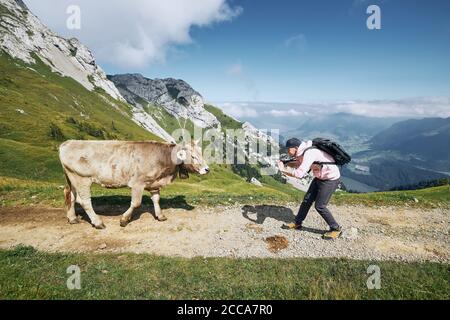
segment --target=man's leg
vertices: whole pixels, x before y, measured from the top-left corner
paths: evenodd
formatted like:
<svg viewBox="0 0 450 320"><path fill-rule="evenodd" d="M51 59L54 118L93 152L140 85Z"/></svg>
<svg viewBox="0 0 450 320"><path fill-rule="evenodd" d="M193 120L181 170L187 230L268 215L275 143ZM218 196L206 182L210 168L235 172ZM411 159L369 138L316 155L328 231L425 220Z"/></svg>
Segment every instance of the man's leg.
<svg viewBox="0 0 450 320"><path fill-rule="evenodd" d="M326 232L323 236L324 239L329 240L337 239L341 236L342 230L341 226L337 223L330 211L327 207L329 201L331 197L336 190L339 185L339 180L330 180L326 181L322 181L318 182L318 188L319 190L317 194L316 203L315 207L317 211L327 223L330 227L330 231Z"/></svg>
<svg viewBox="0 0 450 320"><path fill-rule="evenodd" d="M325 221L326 221L329 226L331 231L340 231L341 229L340 225L337 223L332 214L327 207L332 195L337 188L339 184L339 180L328 180L326 181L318 181L318 192L315 204L315 208Z"/></svg>
<svg viewBox="0 0 450 320"><path fill-rule="evenodd" d="M318 192L318 188L317 179L315 178L312 182L306 193L302 202L295 220L295 224L298 226L301 226L307 215L313 203L316 199Z"/></svg>

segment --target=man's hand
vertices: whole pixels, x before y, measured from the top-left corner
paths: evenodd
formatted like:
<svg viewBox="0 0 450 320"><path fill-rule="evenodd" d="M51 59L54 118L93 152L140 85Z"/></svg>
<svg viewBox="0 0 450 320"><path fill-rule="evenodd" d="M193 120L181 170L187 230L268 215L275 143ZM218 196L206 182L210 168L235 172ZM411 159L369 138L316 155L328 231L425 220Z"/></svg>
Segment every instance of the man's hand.
<svg viewBox="0 0 450 320"><path fill-rule="evenodd" d="M285 178L289 177L293 177L291 173L287 170L287 168L284 164L283 162L279 161L278 163L278 167L280 171L280 172Z"/></svg>

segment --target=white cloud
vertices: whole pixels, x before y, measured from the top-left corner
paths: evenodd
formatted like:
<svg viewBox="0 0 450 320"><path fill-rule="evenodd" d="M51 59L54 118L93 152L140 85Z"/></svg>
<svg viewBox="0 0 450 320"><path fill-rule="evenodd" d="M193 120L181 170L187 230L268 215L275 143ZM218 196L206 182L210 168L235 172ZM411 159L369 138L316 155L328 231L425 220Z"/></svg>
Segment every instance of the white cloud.
<svg viewBox="0 0 450 320"><path fill-rule="evenodd" d="M259 116L260 115L256 109L254 108L248 107L248 103L218 103L218 106L223 110L229 115L237 119L250 118L255 118Z"/></svg>
<svg viewBox="0 0 450 320"><path fill-rule="evenodd" d="M83 0L25 0L30 9L36 14L51 28L65 36L75 36L90 47L100 60L125 68L140 68L155 62L163 62L170 47L174 45L180 45L192 43L190 31L193 26L202 27L216 23L232 20L243 12L242 7L231 7L226 0L197 0L193 1L179 0L135 0L131 1L115 0L99 0L95 1ZM66 8L70 5L78 5L81 10L81 30L67 30L66 25Z"/></svg>
<svg viewBox="0 0 450 320"><path fill-rule="evenodd" d="M360 101L349 101L342 103L337 103L332 107L338 112L343 112L372 117L450 117L450 97L424 97L420 98L399 100Z"/></svg>
<svg viewBox="0 0 450 320"><path fill-rule="evenodd" d="M285 47L289 48L293 48L297 49L302 50L306 49L307 43L305 35L301 34L299 34L294 36L293 36L285 40L284 43Z"/></svg>
<svg viewBox="0 0 450 320"><path fill-rule="evenodd" d="M242 103L237 102L219 104L227 112L233 106L236 119L249 117L257 118L283 118L287 119L305 116L319 116L337 113L346 113L370 117L384 117L389 118L394 117L403 118L450 117L450 97L420 97L400 100L348 101L294 104L296 103L276 103L254 102L247 102L244 107ZM238 111L241 109L245 111Z"/></svg>
<svg viewBox="0 0 450 320"><path fill-rule="evenodd" d="M236 63L231 65L230 65L226 71L226 74L232 76L241 76L243 73L243 68L241 63L239 62Z"/></svg>
<svg viewBox="0 0 450 320"><path fill-rule="evenodd" d="M292 109L286 110L281 110L273 109L269 111L264 112L264 114L270 115L276 117L284 117L299 116L303 116L308 113L306 112L300 111L290 108Z"/></svg>

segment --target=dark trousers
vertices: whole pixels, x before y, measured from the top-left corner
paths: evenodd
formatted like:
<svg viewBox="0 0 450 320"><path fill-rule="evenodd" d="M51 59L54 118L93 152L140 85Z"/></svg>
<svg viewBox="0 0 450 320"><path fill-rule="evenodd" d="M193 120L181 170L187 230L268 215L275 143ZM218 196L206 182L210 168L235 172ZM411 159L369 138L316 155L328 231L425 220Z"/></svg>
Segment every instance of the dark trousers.
<svg viewBox="0 0 450 320"><path fill-rule="evenodd" d="M338 187L340 180L320 180L315 178L312 182L305 196L301 205L298 213L296 217L296 224L301 225L305 219L314 201L315 203L315 208L322 217L327 223L331 229L340 229L340 227L329 210L328 211L327 206L332 195Z"/></svg>

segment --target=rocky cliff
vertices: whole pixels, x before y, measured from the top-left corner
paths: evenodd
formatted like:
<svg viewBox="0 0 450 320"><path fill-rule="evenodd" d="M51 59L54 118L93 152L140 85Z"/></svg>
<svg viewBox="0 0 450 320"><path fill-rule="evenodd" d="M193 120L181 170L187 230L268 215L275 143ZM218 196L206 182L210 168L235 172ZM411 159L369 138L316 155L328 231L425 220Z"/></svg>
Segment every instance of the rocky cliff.
<svg viewBox="0 0 450 320"><path fill-rule="evenodd" d="M102 89L114 98L120 100L124 100L114 85L106 78L106 74L97 64L90 50L76 39L74 38L67 40L57 35L44 25L26 6L21 0L0 0L0 48L6 52L11 56L30 64L31 69L38 59L49 66L53 71L65 76L72 78L81 84L87 89L91 91L97 87Z"/></svg>
<svg viewBox="0 0 450 320"><path fill-rule="evenodd" d="M203 128L218 127L220 124L216 117L204 109L204 104L203 97L188 84L184 81L170 78L166 79L148 79L139 74L124 74L120 75L109 76L109 78L116 86L130 104L137 105L140 100L144 100L151 104L164 107L171 115L178 118L189 119L197 126Z"/></svg>

